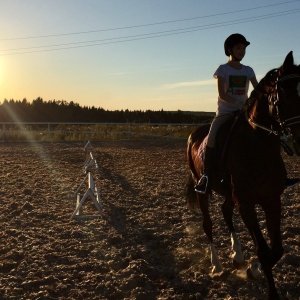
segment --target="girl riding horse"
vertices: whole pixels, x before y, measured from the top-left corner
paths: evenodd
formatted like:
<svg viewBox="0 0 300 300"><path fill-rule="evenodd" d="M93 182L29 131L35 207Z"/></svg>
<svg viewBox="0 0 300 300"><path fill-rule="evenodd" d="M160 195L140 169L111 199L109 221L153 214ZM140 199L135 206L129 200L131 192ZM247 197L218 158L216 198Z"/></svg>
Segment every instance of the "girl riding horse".
<svg viewBox="0 0 300 300"><path fill-rule="evenodd" d="M241 64L241 61L244 57L246 53L246 47L250 45L250 43L242 34L232 34L225 40L224 47L225 54L230 58L227 63L219 66L213 77L217 79L218 93L218 108L214 119L209 130L204 157L204 167L203 174L195 186L195 191L201 193L205 193L210 190L209 185L214 166L216 137L220 127L229 120L233 118L237 111L242 109L248 97L249 81L254 88L258 85L254 71L251 67ZM295 185L299 182L299 178L286 178L286 187L291 187Z"/></svg>

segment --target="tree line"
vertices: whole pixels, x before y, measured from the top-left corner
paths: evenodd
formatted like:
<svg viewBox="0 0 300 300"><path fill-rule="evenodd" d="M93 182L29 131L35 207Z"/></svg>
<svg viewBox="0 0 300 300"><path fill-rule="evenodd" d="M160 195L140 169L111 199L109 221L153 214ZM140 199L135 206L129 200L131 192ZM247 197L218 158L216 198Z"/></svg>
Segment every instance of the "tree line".
<svg viewBox="0 0 300 300"><path fill-rule="evenodd" d="M14 122L18 121L23 122L84 122L107 123L189 123L193 124L211 122L212 118L214 114L205 112L184 112L179 110L173 112L161 110L157 111L148 110L144 111L140 110L129 111L128 109L111 111L100 108L84 106L80 106L78 103L70 102L63 100L53 100L45 101L39 97L38 98L30 102L26 99L20 100L4 100L0 105L0 122Z"/></svg>

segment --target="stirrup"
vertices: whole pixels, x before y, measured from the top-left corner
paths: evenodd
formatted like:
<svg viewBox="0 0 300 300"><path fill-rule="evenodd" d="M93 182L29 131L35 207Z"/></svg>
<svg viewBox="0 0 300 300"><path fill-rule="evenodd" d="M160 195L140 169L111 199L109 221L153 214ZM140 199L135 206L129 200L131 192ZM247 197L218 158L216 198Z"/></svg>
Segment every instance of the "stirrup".
<svg viewBox="0 0 300 300"><path fill-rule="evenodd" d="M194 190L199 193L204 194L206 194L207 189L208 185L208 177L207 175L203 175L200 179L197 185L195 185ZM204 179L204 184L203 182Z"/></svg>

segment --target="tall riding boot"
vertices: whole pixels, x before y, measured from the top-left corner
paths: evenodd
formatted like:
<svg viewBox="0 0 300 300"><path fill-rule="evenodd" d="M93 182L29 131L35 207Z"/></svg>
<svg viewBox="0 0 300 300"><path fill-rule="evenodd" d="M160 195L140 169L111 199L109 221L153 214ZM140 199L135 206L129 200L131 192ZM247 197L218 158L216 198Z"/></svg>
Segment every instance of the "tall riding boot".
<svg viewBox="0 0 300 300"><path fill-rule="evenodd" d="M215 148L209 147L207 146L205 150L204 163L204 170L203 175L199 180L197 184L196 186L195 184L195 191L201 193L201 194L205 194L209 189L210 180L212 172L214 159L215 152Z"/></svg>

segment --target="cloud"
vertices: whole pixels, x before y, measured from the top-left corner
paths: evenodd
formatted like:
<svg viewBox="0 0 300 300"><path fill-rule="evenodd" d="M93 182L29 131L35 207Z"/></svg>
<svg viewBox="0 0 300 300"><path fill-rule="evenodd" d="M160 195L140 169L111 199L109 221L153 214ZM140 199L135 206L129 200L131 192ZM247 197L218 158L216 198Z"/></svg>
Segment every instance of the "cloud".
<svg viewBox="0 0 300 300"><path fill-rule="evenodd" d="M186 82L180 82L171 84L167 84L163 85L163 88L166 89L174 89L178 88L187 87L204 86L215 85L215 79L211 79L211 80L192 81Z"/></svg>

